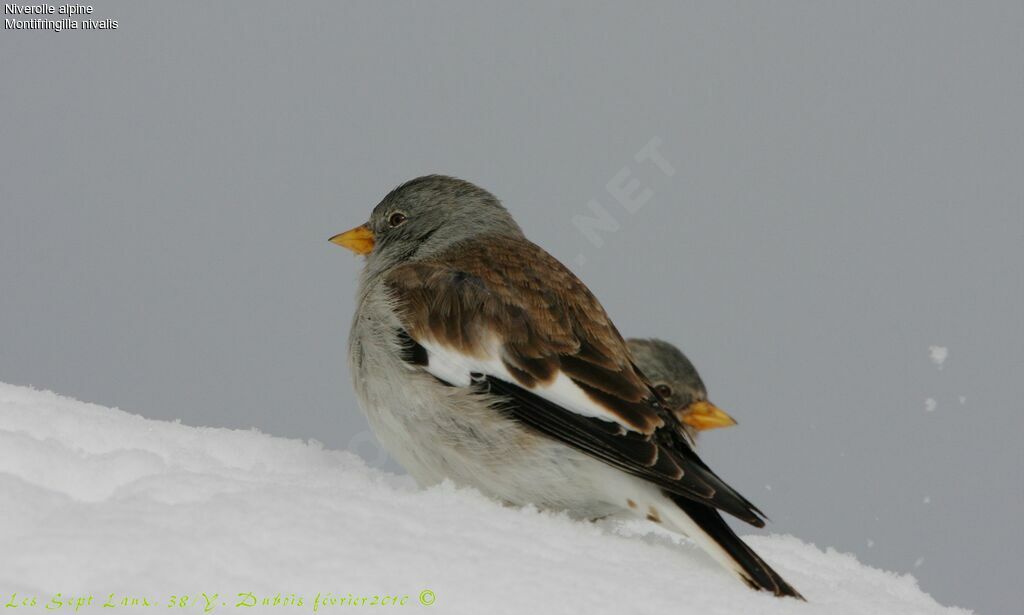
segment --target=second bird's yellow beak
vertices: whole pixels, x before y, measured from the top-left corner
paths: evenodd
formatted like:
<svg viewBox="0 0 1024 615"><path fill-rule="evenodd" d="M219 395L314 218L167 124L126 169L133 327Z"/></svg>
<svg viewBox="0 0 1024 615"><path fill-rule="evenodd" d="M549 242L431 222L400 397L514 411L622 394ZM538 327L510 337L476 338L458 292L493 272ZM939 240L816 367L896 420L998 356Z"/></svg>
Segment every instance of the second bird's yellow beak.
<svg viewBox="0 0 1024 615"><path fill-rule="evenodd" d="M329 239L330 242L345 248L359 255L364 255L368 254L373 250L375 243L375 238L373 233L367 225L364 224L334 236Z"/></svg>
<svg viewBox="0 0 1024 615"><path fill-rule="evenodd" d="M707 430L732 426L738 424L735 420L725 412L709 402L705 401L699 401L691 404L683 409L681 420L688 425L699 431Z"/></svg>

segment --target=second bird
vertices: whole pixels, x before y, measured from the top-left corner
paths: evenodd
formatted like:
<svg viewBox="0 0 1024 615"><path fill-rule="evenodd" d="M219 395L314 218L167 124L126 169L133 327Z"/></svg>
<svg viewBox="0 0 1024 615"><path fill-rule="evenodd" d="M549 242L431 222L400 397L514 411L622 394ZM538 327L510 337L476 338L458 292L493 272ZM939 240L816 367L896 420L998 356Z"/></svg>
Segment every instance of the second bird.
<svg viewBox="0 0 1024 615"><path fill-rule="evenodd" d="M669 408L676 412L690 437L695 440L697 432L736 425L735 419L709 401L706 388L694 365L676 346L659 339L646 339L630 338L627 343L637 365Z"/></svg>

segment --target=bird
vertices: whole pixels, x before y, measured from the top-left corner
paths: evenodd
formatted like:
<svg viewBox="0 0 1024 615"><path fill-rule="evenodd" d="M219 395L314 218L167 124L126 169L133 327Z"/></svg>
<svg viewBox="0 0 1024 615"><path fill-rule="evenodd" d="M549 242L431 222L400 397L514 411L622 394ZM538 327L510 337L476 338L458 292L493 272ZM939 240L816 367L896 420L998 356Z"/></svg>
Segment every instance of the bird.
<svg viewBox="0 0 1024 615"><path fill-rule="evenodd" d="M450 481L510 505L565 511L572 517L592 520L628 512L688 536L716 561L752 588L801 599L801 595L735 534L722 516L723 512L757 527L765 526L765 514L716 475L697 455L679 412L672 409L638 367L630 349L596 297L567 267L529 239L495 195L467 181L442 175L426 175L396 186L373 208L368 221L329 240L364 257L348 344L349 369L358 402L379 441L422 487Z"/></svg>
<svg viewBox="0 0 1024 615"><path fill-rule="evenodd" d="M690 438L695 441L699 431L729 427L737 424L735 419L709 401L706 388L693 363L675 345L657 338L628 338L627 344L637 366L650 381L661 398L680 418Z"/></svg>

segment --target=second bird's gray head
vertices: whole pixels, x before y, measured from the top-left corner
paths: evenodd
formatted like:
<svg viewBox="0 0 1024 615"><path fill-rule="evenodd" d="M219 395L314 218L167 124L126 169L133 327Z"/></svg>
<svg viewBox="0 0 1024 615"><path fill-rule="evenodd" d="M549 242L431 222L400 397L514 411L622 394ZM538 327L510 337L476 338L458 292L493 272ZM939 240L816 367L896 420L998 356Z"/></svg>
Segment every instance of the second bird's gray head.
<svg viewBox="0 0 1024 615"><path fill-rule="evenodd" d="M709 402L705 386L692 362L675 346L661 339L628 339L627 343L637 365L669 407L686 426L692 435L699 431L736 425L736 421L726 413Z"/></svg>
<svg viewBox="0 0 1024 615"><path fill-rule="evenodd" d="M487 235L522 236L522 231L498 199L489 192L467 181L442 175L428 175L408 181L389 192L373 210L368 221L364 224L333 237L330 241L367 257L367 270L383 271L401 262L429 257L459 242Z"/></svg>

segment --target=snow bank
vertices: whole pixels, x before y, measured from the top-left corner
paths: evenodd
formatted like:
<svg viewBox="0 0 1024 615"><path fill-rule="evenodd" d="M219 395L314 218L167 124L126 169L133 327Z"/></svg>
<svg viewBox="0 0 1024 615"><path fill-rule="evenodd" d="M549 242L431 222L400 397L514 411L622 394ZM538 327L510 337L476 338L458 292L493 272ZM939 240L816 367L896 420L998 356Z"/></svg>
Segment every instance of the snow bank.
<svg viewBox="0 0 1024 615"><path fill-rule="evenodd" d="M941 606L919 589L914 578L865 567L849 555L821 550L790 536L750 537L750 543L808 598L809 603L778 599L746 589L686 540L673 538L647 522L578 523L562 515L500 506L475 492L446 486L418 492L406 479L371 470L351 453L323 449L320 444L272 437L258 432L194 427L153 420L27 388L0 384L0 604L35 600L36 608L16 612L41 612L56 605L63 612L102 612L104 603L153 603L160 608L185 603L192 612L282 613L431 610L438 613L701 613L898 614L967 613ZM277 596L278 607L261 605Z"/></svg>

